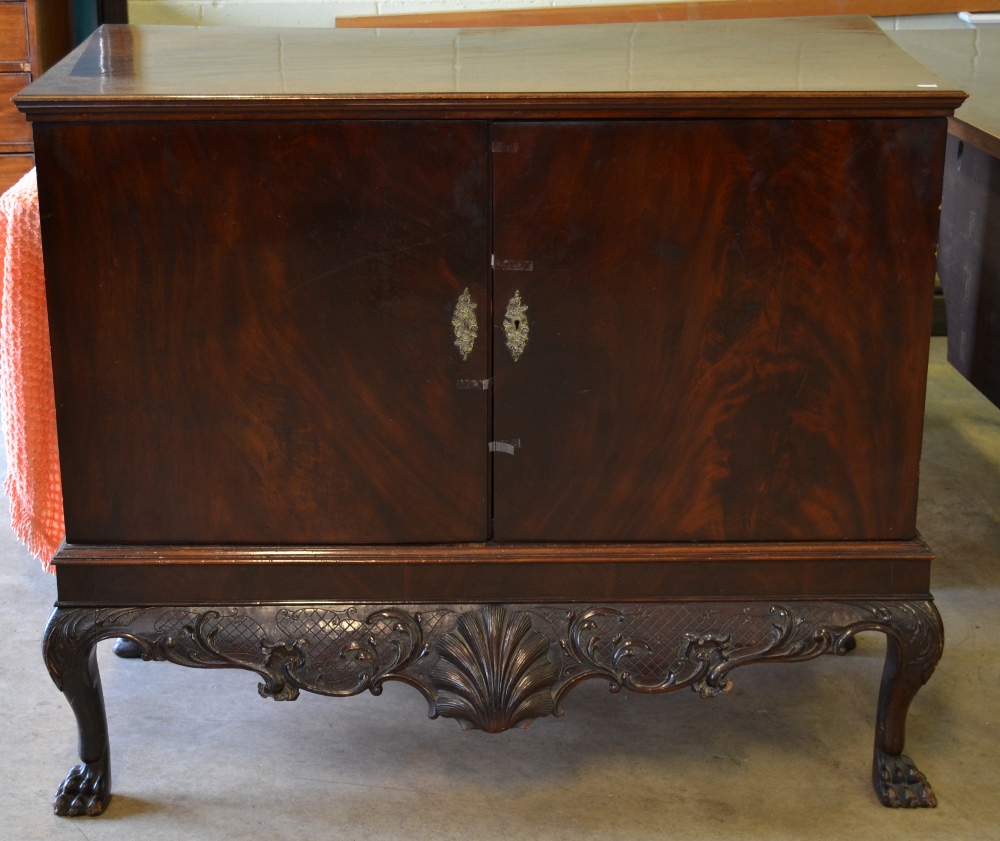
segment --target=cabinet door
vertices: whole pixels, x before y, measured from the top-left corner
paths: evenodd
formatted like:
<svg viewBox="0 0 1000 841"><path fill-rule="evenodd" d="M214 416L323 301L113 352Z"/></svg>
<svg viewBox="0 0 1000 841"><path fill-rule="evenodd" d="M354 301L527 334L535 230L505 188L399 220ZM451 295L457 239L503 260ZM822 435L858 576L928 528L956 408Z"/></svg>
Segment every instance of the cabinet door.
<svg viewBox="0 0 1000 841"><path fill-rule="evenodd" d="M36 137L67 527L69 542L352 543L465 541L485 539L488 525L488 394L456 383L487 378L487 349L481 337L464 360L456 345L451 318L466 288L485 337L488 252L487 126L474 122L207 122L39 124Z"/></svg>
<svg viewBox="0 0 1000 841"><path fill-rule="evenodd" d="M495 392L494 439L518 442L494 454L494 525L496 540L642 541L872 539L913 537L944 125L942 120L724 121L497 124L494 128L494 270ZM504 346L503 315L516 292L525 309L515 321L528 324L527 345L516 362Z"/></svg>

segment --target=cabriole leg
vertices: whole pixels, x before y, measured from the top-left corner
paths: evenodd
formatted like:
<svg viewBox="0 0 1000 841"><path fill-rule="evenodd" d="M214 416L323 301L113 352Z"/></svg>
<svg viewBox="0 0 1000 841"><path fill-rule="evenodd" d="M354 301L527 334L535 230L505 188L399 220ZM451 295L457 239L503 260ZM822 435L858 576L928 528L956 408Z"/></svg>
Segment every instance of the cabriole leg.
<svg viewBox="0 0 1000 841"><path fill-rule="evenodd" d="M932 807L937 805L937 800L927 779L908 756L904 755L906 717L911 702L920 688L927 682L940 659L943 649L943 628L939 614L931 602L907 603L906 610L887 631L887 652L878 705L872 779L875 791L882 804L888 807Z"/></svg>
<svg viewBox="0 0 1000 841"><path fill-rule="evenodd" d="M101 682L96 657L96 614L95 610L57 608L53 613L46 628L43 646L44 659L52 679L68 700L75 715L78 727L80 764L72 769L56 791L52 807L58 816L100 815L107 806L111 796L111 781L108 732Z"/></svg>

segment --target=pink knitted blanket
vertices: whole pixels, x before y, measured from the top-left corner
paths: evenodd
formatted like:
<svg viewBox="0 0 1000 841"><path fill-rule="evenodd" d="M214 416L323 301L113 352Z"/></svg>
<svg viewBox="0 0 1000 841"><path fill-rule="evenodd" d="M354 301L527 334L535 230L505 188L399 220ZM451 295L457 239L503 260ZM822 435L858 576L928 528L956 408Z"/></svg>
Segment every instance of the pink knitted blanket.
<svg viewBox="0 0 1000 841"><path fill-rule="evenodd" d="M49 339L35 171L31 171L0 197L0 248L3 257L2 290L0 297L0 403L8 464L4 489L9 498L13 531L47 570L65 535Z"/></svg>

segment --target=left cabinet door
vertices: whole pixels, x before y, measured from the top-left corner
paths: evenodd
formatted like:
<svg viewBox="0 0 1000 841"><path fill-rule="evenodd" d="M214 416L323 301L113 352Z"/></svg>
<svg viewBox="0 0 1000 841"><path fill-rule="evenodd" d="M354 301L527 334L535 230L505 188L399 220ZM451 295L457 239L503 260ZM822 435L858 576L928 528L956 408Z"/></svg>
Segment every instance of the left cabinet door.
<svg viewBox="0 0 1000 841"><path fill-rule="evenodd" d="M68 541L72 543L422 543L484 540L488 529L488 393L458 383L487 379L486 289L489 268L487 130L484 122L182 121L35 124L36 149ZM457 346L452 321L465 289L481 334L465 358Z"/></svg>

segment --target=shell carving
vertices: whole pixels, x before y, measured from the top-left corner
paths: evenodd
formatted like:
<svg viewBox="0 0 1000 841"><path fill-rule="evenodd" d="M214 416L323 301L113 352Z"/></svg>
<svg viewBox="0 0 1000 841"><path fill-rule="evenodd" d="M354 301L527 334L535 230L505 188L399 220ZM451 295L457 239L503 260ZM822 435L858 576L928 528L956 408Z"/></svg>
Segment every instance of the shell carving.
<svg viewBox="0 0 1000 841"><path fill-rule="evenodd" d="M489 606L459 617L455 630L438 641L437 648L440 659L430 676L437 693L437 710L440 715L460 720L466 729L478 729L490 732L502 732L523 721L552 714L554 705L554 687L559 673L549 658L549 638L532 627L529 614L519 611L511 612L500 606Z"/></svg>

